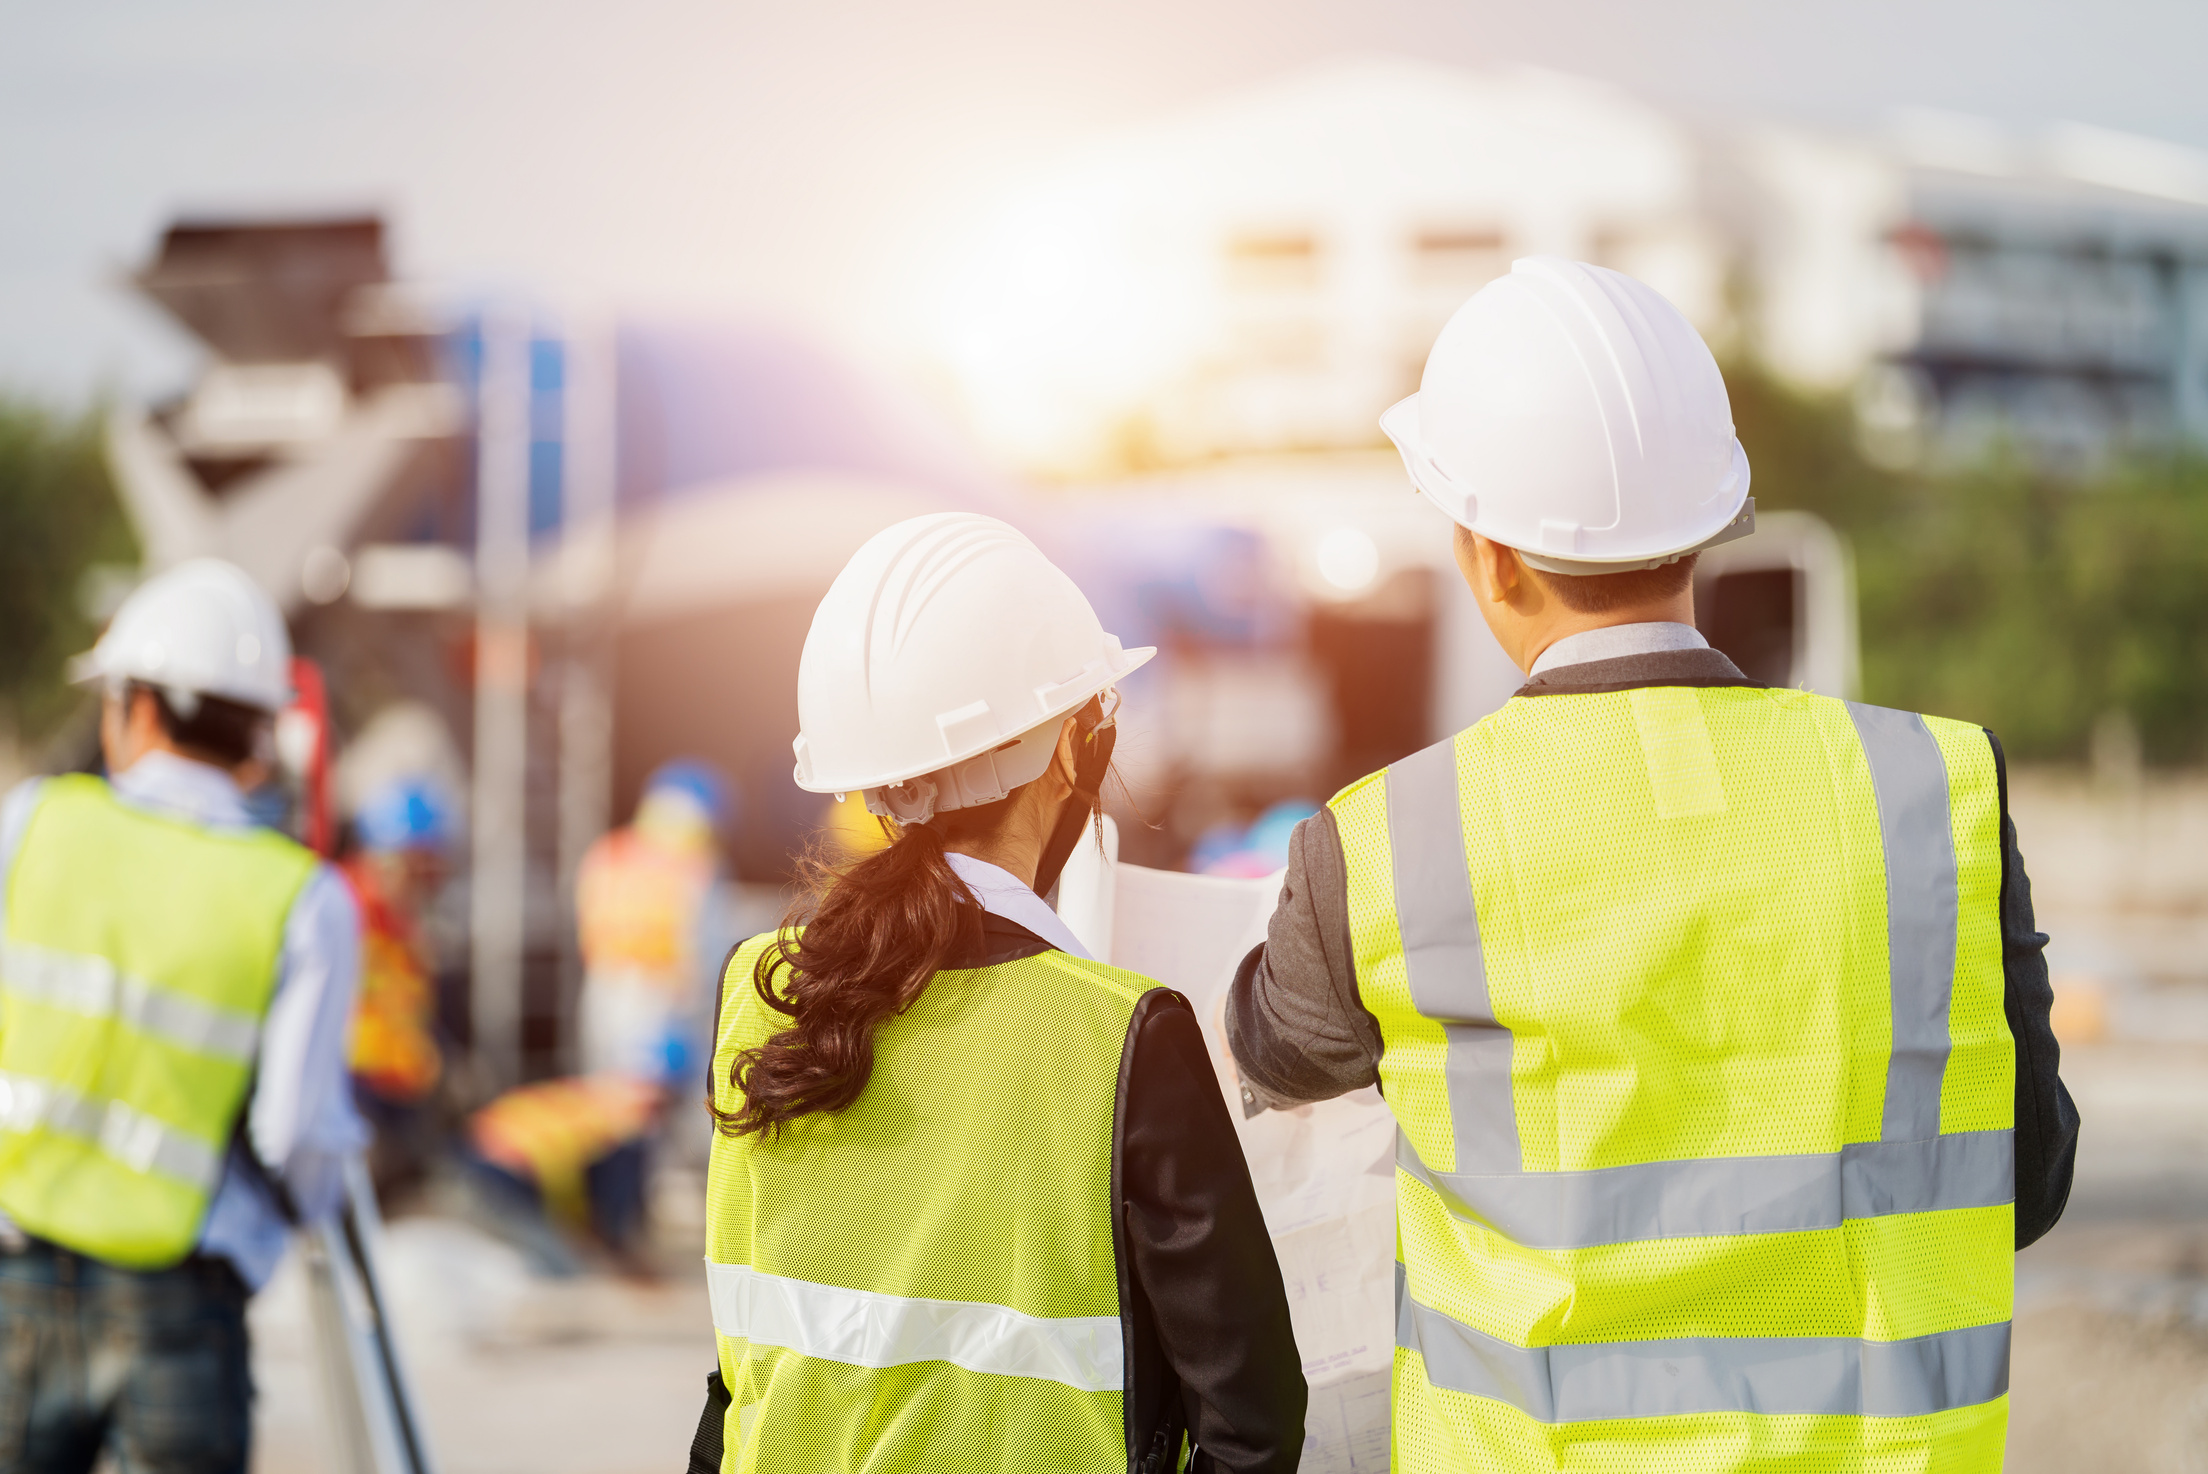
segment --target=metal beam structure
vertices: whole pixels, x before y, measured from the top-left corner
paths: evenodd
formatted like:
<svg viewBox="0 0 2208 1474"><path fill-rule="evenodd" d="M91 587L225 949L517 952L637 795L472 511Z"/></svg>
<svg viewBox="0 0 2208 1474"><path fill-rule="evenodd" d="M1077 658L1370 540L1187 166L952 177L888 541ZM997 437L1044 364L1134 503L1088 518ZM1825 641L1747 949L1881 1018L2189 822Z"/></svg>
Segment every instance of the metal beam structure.
<svg viewBox="0 0 2208 1474"><path fill-rule="evenodd" d="M478 405L475 678L471 915L471 1011L474 1051L491 1090L519 1084L522 1073L523 971L527 862L526 836L527 702L530 656L528 593L530 561L529 476L531 385L531 326L519 312L493 309L483 313Z"/></svg>

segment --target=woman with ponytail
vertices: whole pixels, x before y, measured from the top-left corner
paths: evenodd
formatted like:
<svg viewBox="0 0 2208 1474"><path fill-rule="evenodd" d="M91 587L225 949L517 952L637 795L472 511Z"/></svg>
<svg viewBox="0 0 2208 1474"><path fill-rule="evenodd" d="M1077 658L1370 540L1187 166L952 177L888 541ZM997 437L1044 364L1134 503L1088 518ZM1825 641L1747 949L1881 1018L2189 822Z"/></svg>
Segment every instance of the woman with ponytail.
<svg viewBox="0 0 2208 1474"><path fill-rule="evenodd" d="M1116 684L1155 652L1121 648L1070 580L1009 525L973 514L934 514L885 529L856 553L817 611L800 664L796 783L813 792L862 792L893 842L843 865L811 864L809 896L780 931L737 947L725 970L709 1105L717 1126L709 1188L708 1272L720 1359L692 1455L693 1471L1293 1471L1301 1452L1305 1391L1277 1264L1204 1043L1186 999L1144 978L1094 962L1042 898L1094 823L1115 735Z"/></svg>

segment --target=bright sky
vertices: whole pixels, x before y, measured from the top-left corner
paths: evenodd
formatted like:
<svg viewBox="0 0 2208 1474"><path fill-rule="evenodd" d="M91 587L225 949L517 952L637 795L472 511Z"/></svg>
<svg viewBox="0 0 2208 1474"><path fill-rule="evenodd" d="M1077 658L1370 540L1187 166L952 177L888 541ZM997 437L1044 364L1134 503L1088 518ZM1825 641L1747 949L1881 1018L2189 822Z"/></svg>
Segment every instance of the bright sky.
<svg viewBox="0 0 2208 1474"><path fill-rule="evenodd" d="M1389 52L1470 65L1526 62L1610 80L1658 103L1708 118L1759 117L1868 128L1902 104L1975 112L2026 128L2064 117L2208 147L2208 96L2196 72L2208 48L2208 6L2175 0L1622 0L1114 0L804 0L384 0L341 7L272 0L0 1L0 384L71 402L105 386L144 391L178 384L189 360L181 337L115 285L176 210L382 207L395 223L401 271L463 288L512 284L575 300L685 311L770 311L895 356L920 309L913 299L988 200L1098 133L1200 103L1227 89L1350 53Z"/></svg>

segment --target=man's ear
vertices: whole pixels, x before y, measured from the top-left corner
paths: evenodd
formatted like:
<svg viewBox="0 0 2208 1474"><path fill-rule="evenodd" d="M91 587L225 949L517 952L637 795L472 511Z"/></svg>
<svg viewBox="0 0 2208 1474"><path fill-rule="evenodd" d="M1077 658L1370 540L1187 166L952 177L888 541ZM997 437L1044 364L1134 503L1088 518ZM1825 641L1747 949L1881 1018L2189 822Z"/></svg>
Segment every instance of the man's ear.
<svg viewBox="0 0 2208 1474"><path fill-rule="evenodd" d="M1502 596L1507 598L1516 593L1528 577L1528 571L1517 551L1509 546L1483 539L1493 578Z"/></svg>
<svg viewBox="0 0 2208 1474"><path fill-rule="evenodd" d="M1453 549L1455 559L1476 597L1491 603L1508 603L1524 577L1524 569L1512 549L1476 534L1460 525L1455 530Z"/></svg>

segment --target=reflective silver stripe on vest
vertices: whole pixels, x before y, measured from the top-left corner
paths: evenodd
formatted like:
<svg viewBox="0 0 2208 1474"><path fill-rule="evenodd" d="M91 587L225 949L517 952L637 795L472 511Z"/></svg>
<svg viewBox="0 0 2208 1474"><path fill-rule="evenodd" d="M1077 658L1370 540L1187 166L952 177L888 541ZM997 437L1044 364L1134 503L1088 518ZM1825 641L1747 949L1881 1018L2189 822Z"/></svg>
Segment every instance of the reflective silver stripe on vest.
<svg viewBox="0 0 2208 1474"><path fill-rule="evenodd" d="M1850 702L1847 707L1869 763L1875 790L1886 876L1892 1027L1892 1039L1881 1134L1889 1142L1934 1137L1940 1130L1942 1084L1950 1050L1949 1013L1957 940L1959 897L1947 774L1943 754L1920 715Z"/></svg>
<svg viewBox="0 0 2208 1474"><path fill-rule="evenodd" d="M253 1060L260 1022L251 1014L217 1006L121 973L106 958L11 942L0 945L0 993L94 1018L113 1017L150 1036L190 1051L247 1064Z"/></svg>
<svg viewBox="0 0 2208 1474"><path fill-rule="evenodd" d="M86 1097L52 1082L20 1074L0 1073L0 1131L27 1132L41 1128L83 1140L135 1172L162 1174L212 1193L220 1179L223 1163L221 1150L141 1113L123 1103Z"/></svg>
<svg viewBox="0 0 2208 1474"><path fill-rule="evenodd" d="M1430 1385L1508 1403L1534 1419L1548 1424L1703 1413L1911 1417L1982 1404L2005 1394L2008 1383L2010 1324L2003 1322L1887 1343L1842 1337L1758 1338L1694 1338L1523 1348L1479 1331L1410 1297L1398 1264L1398 1346L1421 1354Z"/></svg>
<svg viewBox="0 0 2208 1474"><path fill-rule="evenodd" d="M1122 1327L1118 1316L1045 1318L988 1303L891 1296L763 1273L748 1266L708 1262L708 1284L714 1327L722 1336L793 1350L807 1356L875 1369L939 1360L976 1372L1048 1380L1091 1392L1120 1392L1125 1384Z"/></svg>
<svg viewBox="0 0 2208 1474"><path fill-rule="evenodd" d="M1512 1034L1492 1014L1465 842L1453 736L1392 765L1386 771L1385 792L1395 910L1412 1000L1420 1013L1442 1025L1446 1038L1445 1077L1458 1167L1469 1172L1518 1172L1522 1161L1512 1093Z"/></svg>
<svg viewBox="0 0 2208 1474"><path fill-rule="evenodd" d="M1837 1229L1845 1220L2006 1204L2014 1198L2013 1132L1998 1130L1944 1135L1917 1141L1853 1143L1834 1153L1664 1161L1593 1170L1499 1174L1443 1173L1426 1168L1406 1135L1398 1131L1397 1165L1431 1188L1456 1217L1488 1226L1521 1246L1544 1250L1566 1250L1651 1240Z"/></svg>

